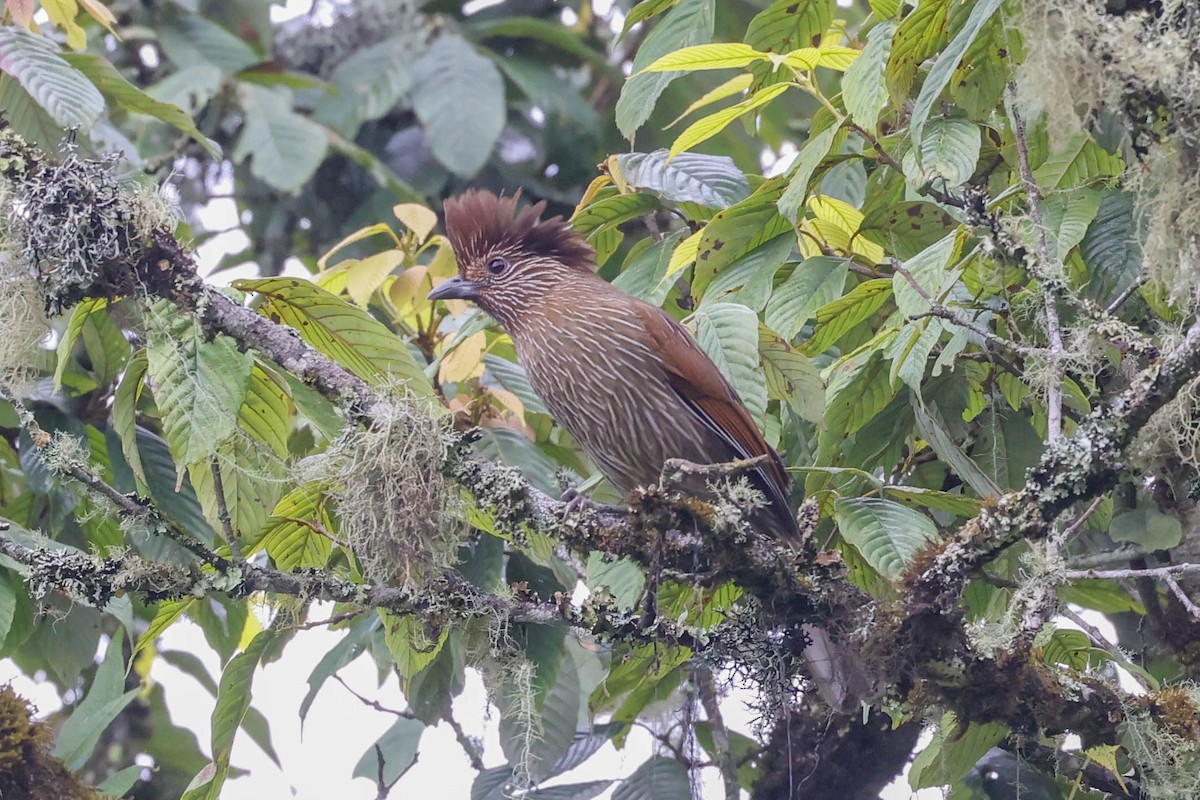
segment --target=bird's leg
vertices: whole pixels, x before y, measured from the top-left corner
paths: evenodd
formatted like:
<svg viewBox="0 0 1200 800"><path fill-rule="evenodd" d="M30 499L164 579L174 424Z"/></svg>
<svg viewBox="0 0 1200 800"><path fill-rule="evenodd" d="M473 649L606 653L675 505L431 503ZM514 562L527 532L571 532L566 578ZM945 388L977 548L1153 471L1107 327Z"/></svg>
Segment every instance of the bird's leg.
<svg viewBox="0 0 1200 800"><path fill-rule="evenodd" d="M561 502L565 503L563 515L564 517L576 514L586 509L595 509L601 506L586 495L574 488L569 488L564 491L560 497Z"/></svg>

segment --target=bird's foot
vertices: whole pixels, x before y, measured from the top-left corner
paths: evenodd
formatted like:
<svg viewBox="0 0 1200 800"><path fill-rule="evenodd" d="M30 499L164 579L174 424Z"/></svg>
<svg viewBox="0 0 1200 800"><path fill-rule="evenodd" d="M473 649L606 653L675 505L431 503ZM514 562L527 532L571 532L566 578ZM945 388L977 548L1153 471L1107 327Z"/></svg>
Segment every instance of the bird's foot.
<svg viewBox="0 0 1200 800"><path fill-rule="evenodd" d="M562 493L560 499L565 505L563 515L565 517L574 515L586 509L595 509L600 505L584 494L573 488L569 488Z"/></svg>
<svg viewBox="0 0 1200 800"><path fill-rule="evenodd" d="M620 513L623 509L619 506L614 506L598 502L577 490L572 488L564 491L560 497L561 502L565 503L563 517L568 517L586 510L601 512Z"/></svg>

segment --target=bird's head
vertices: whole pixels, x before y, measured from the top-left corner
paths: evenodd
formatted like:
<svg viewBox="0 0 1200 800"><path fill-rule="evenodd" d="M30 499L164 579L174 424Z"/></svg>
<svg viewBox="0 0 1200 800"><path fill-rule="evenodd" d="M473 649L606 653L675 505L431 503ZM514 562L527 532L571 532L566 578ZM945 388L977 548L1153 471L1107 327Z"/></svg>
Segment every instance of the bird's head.
<svg viewBox="0 0 1200 800"><path fill-rule="evenodd" d="M430 299L464 299L473 301L507 327L539 302L553 287L582 274L591 275L594 268L594 250L559 217L542 219L545 203L541 202L523 209L518 209L519 193L512 197L499 197L487 191L471 190L444 203L446 232L458 262L459 275L437 286L429 295Z"/></svg>

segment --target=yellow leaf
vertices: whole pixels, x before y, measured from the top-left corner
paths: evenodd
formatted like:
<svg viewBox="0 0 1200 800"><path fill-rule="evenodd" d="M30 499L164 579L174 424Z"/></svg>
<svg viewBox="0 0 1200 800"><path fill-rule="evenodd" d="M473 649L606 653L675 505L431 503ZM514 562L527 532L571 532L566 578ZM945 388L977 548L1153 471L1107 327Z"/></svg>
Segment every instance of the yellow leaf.
<svg viewBox="0 0 1200 800"><path fill-rule="evenodd" d="M823 231L822 238L834 248L859 255L871 263L881 263L884 258L884 251L882 247L858 235L861 229L864 217L860 211L849 204L835 198L817 195L810 198L808 205L817 219L826 224L816 226L817 230ZM829 226L837 227L846 234L846 238L829 234Z"/></svg>
<svg viewBox="0 0 1200 800"><path fill-rule="evenodd" d="M437 216L435 212L419 204L408 203L395 205L392 212L400 222L413 233L419 243L423 243L437 223Z"/></svg>
<svg viewBox="0 0 1200 800"><path fill-rule="evenodd" d="M612 183L613 179L608 174L602 174L593 179L586 189L575 210L572 215L572 220L576 217L582 209L594 202L599 192Z"/></svg>
<svg viewBox="0 0 1200 800"><path fill-rule="evenodd" d="M481 331L463 340L442 360L439 371L439 381L443 383L456 383L464 381L482 374L483 370L482 356L486 345L486 338L485 333Z"/></svg>
<svg viewBox="0 0 1200 800"><path fill-rule="evenodd" d="M672 280L677 273L696 260L703 230L694 233L680 243L673 252L666 272L659 284L659 287Z"/></svg>
<svg viewBox="0 0 1200 800"><path fill-rule="evenodd" d="M454 252L447 239L441 236L435 236L432 241L439 247L428 267L429 273L439 283L443 280L452 277L458 273L458 267Z"/></svg>
<svg viewBox="0 0 1200 800"><path fill-rule="evenodd" d="M806 71L810 71L816 68L820 61L821 54L818 48L808 47L798 49L787 54L782 62L791 68Z"/></svg>
<svg viewBox="0 0 1200 800"><path fill-rule="evenodd" d="M675 119L664 127L670 128L695 111L726 98L744 91L749 88L754 78L752 74L746 73L734 77L706 93L694 102Z"/></svg>
<svg viewBox="0 0 1200 800"><path fill-rule="evenodd" d="M683 152L717 134L736 119L771 101L789 88L789 83L779 83L764 88L750 97L734 105L699 119L682 132L669 149L671 157Z"/></svg>
<svg viewBox="0 0 1200 800"><path fill-rule="evenodd" d="M682 48L666 54L645 68L640 72L689 71L735 68L740 68L768 58L768 54L756 50L748 45L740 43L714 43Z"/></svg>
<svg viewBox="0 0 1200 800"><path fill-rule="evenodd" d="M346 276L346 291L357 305L364 308L368 305L371 297L384 281L404 260L404 255L400 250L390 249L357 261L344 269Z"/></svg>
<svg viewBox="0 0 1200 800"><path fill-rule="evenodd" d="M336 252L349 245L375 235L385 234L391 237L397 247L401 246L401 242L394 232L384 222L365 227L346 236L317 261L319 270L325 270L329 260Z"/></svg>
<svg viewBox="0 0 1200 800"><path fill-rule="evenodd" d="M345 291L347 280L346 266L357 261L357 259L352 259L324 272L320 273L313 278L314 283L334 295L340 295Z"/></svg>
<svg viewBox="0 0 1200 800"><path fill-rule="evenodd" d="M70 48L77 50L83 49L86 45L86 32L76 21L78 6L75 0L42 0L42 4L53 24L63 29L67 34L67 43Z"/></svg>
<svg viewBox="0 0 1200 800"><path fill-rule="evenodd" d="M422 265L416 265L406 269L396 277L388 288L388 296L398 317L403 316L416 306L424 305L426 296L432 287L429 267Z"/></svg>
<svg viewBox="0 0 1200 800"><path fill-rule="evenodd" d="M98 22L119 39L120 38L113 26L117 23L117 19L113 13L99 0L78 0L79 4L85 10Z"/></svg>
<svg viewBox="0 0 1200 800"><path fill-rule="evenodd" d="M839 71L845 71L858 56L861 51L841 45L822 45L819 49L821 53L817 62L818 66L830 68Z"/></svg>
<svg viewBox="0 0 1200 800"><path fill-rule="evenodd" d="M238 648L243 650L247 647L257 634L263 630L261 623L256 614L252 612L247 614L243 629L238 644Z"/></svg>
<svg viewBox="0 0 1200 800"><path fill-rule="evenodd" d="M1084 751L1088 759L1111 772L1117 780L1123 790L1128 792L1117 764L1117 756L1120 749L1119 745L1096 745Z"/></svg>
<svg viewBox="0 0 1200 800"><path fill-rule="evenodd" d="M509 391L497 386L489 388L489 392L506 408L510 411L520 420L524 420L524 409L523 404L517 396Z"/></svg>

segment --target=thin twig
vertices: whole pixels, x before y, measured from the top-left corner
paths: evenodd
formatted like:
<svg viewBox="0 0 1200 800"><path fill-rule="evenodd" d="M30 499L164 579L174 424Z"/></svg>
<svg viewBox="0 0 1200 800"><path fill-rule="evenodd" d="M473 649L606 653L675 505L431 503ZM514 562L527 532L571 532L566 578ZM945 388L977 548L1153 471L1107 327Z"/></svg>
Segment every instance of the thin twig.
<svg viewBox="0 0 1200 800"><path fill-rule="evenodd" d="M1128 656L1122 652L1118 646L1106 638L1097 628L1086 621L1083 617L1068 606L1064 606L1059 613L1078 626L1087 635L1094 645L1106 651L1118 663L1128 661ZM1131 675L1136 682L1146 691L1151 691L1151 686L1142 675L1126 669L1127 674Z"/></svg>
<svg viewBox="0 0 1200 800"><path fill-rule="evenodd" d="M1200 620L1200 607L1186 593L1176 580L1176 576L1200 572L1200 563L1184 563L1152 567L1115 570L1067 570L1062 575L1065 580L1094 579L1129 579L1150 578L1162 581L1190 614Z"/></svg>
<svg viewBox="0 0 1200 800"><path fill-rule="evenodd" d="M218 458L215 454L211 460L211 469L213 480L213 486L217 507L217 515L222 527L226 542L229 546L231 555L235 561L242 561L242 555L233 526L224 490L223 480Z"/></svg>
<svg viewBox="0 0 1200 800"><path fill-rule="evenodd" d="M482 755L482 747L480 742L466 734L460 723L454 718L451 711L448 707L444 713L443 718L455 733L456 738L463 749L472 767L478 771L483 771L485 767Z"/></svg>
<svg viewBox="0 0 1200 800"><path fill-rule="evenodd" d="M694 677L702 706L709 723L712 735L714 750L713 756L723 780L726 800L737 800L740 796L740 784L727 730L720 710L718 693L711 668L699 665L694 671Z"/></svg>
<svg viewBox="0 0 1200 800"><path fill-rule="evenodd" d="M1100 495L1094 499L1090 505L1080 514L1078 518L1060 532L1050 538L1055 542L1056 546L1064 546L1075 533L1078 532L1106 498L1106 495Z"/></svg>
<svg viewBox="0 0 1200 800"><path fill-rule="evenodd" d="M1142 286L1144 285L1147 279L1145 275L1139 275L1134 281L1113 300L1105 310L1109 314L1115 314L1120 307Z"/></svg>
<svg viewBox="0 0 1200 800"><path fill-rule="evenodd" d="M1050 374L1049 384L1047 388L1047 418L1048 442L1052 445L1062 437L1062 425L1063 339L1057 307L1057 296L1045 274L1040 274L1043 285L1046 328L1049 344L1046 356ZM1008 110L1011 118L1018 159L1019 172L1026 191L1030 213L1035 228L1042 273L1050 268L1051 258L1040 202L1040 191L1034 178L1030 163L1024 123L1014 100L1015 88L1011 83L1008 88Z"/></svg>
<svg viewBox="0 0 1200 800"><path fill-rule="evenodd" d="M1196 619L1200 620L1200 608L1186 593L1173 576L1163 576L1163 581L1191 616Z"/></svg>
<svg viewBox="0 0 1200 800"><path fill-rule="evenodd" d="M403 711L390 708L384 706L377 701L373 700L362 695L350 687L346 681L337 673L333 673L332 677L348 691L352 695L363 704L375 710L385 713L391 714L401 718L410 719L415 719L415 714L411 711Z"/></svg>

